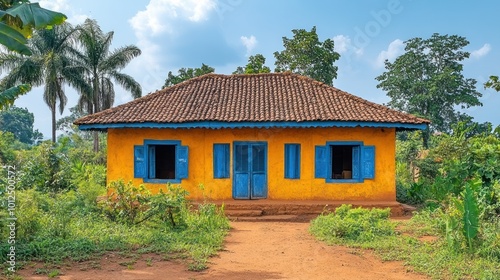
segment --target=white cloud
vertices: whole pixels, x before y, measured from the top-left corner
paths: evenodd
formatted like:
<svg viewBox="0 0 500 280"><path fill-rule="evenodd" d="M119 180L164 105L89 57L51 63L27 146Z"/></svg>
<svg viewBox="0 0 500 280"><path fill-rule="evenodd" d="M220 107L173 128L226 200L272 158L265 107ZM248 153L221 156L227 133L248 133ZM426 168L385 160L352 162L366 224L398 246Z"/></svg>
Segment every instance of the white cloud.
<svg viewBox="0 0 500 280"><path fill-rule="evenodd" d="M351 44L351 41L349 37L348 36L340 35L336 35L338 36L334 36L333 39L335 46L334 45L335 51L336 51L341 54L347 52L348 48Z"/></svg>
<svg viewBox="0 0 500 280"><path fill-rule="evenodd" d="M51 10L56 11L63 13L68 17L67 21L74 25L76 25L84 22L84 20L90 17L84 14L80 14L72 9L67 0L42 0L40 1L39 2L41 7Z"/></svg>
<svg viewBox="0 0 500 280"><path fill-rule="evenodd" d="M337 35L333 37L335 51L342 55L343 54L353 53L360 57L363 53L363 49L359 48L357 48L353 45L352 44L351 39L349 36L341 35Z"/></svg>
<svg viewBox="0 0 500 280"><path fill-rule="evenodd" d="M477 59L478 59L486 55L490 52L491 48L491 45L487 43L480 48L480 49L472 51L471 53L471 57Z"/></svg>
<svg viewBox="0 0 500 280"><path fill-rule="evenodd" d="M166 71L157 58L161 56L162 46L156 43L154 38L164 34L175 34L175 26L182 26L182 21L195 22L201 22L208 19L209 15L216 7L216 0L150 0L145 9L136 13L128 22L134 31L138 41L136 44L141 50L143 54L131 62L129 69L141 69L137 76L142 77L137 80L143 87L143 92L146 93L161 88L163 85Z"/></svg>
<svg viewBox="0 0 500 280"><path fill-rule="evenodd" d="M62 12L70 10L70 8L68 4L67 5L67 0L43 0L39 1L41 7L51 10Z"/></svg>
<svg viewBox="0 0 500 280"><path fill-rule="evenodd" d="M240 38L243 45L245 46L246 50L246 55L249 56L253 49L254 49L258 42L255 36L251 35L250 37L242 36Z"/></svg>
<svg viewBox="0 0 500 280"><path fill-rule="evenodd" d="M404 45L403 41L399 39L396 39L389 44L388 49L380 52L377 58L376 62L376 66L379 68L384 67L384 64L385 60L393 61L398 56L403 53Z"/></svg>
<svg viewBox="0 0 500 280"><path fill-rule="evenodd" d="M172 25L172 21L182 19L194 22L199 22L207 19L209 14L216 6L215 0L150 0L150 1L145 10L139 12L128 21L138 36L138 37L146 34L155 36L165 32L171 33L175 30Z"/></svg>

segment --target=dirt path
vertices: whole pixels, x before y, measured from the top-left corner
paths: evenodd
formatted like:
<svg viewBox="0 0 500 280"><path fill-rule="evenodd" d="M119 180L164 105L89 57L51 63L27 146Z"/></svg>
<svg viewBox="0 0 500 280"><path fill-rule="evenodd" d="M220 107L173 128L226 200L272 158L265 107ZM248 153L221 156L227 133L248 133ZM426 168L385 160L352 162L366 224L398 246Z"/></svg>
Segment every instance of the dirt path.
<svg viewBox="0 0 500 280"><path fill-rule="evenodd" d="M218 256L211 259L208 270L201 272L189 272L184 265L178 263L162 261L158 256L144 256L134 264L132 269L113 261L111 257L101 260L101 264L94 264L98 269L82 269L82 264L77 264L72 267L59 269L64 273L58 279L117 279L121 280L136 279L194 279L198 280L209 279L247 280L278 279L428 279L420 275L408 272L406 268L399 262L383 262L373 256L370 252L336 246L329 246L315 240L308 232L308 223L247 222L232 222L233 229L226 240L225 249ZM25 279L47 279L47 277L33 276L34 267L21 272ZM153 260L145 262L148 258Z"/></svg>

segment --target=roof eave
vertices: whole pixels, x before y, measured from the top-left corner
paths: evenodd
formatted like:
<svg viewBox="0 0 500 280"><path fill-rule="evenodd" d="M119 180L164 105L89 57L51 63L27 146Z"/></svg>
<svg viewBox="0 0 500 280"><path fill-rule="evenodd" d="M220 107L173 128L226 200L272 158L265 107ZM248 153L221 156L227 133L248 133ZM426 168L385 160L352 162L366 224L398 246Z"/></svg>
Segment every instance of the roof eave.
<svg viewBox="0 0 500 280"><path fill-rule="evenodd" d="M179 129L202 128L210 129L237 128L314 128L343 127L368 127L391 128L395 128L399 131L404 130L423 130L427 129L428 125L427 123L413 123L373 122L351 121L314 121L294 122L290 121L272 122L233 122L211 121L202 121L198 122L170 123L143 122L141 123L118 123L96 124L78 124L80 130L89 130L106 131L107 129L134 128L160 128Z"/></svg>

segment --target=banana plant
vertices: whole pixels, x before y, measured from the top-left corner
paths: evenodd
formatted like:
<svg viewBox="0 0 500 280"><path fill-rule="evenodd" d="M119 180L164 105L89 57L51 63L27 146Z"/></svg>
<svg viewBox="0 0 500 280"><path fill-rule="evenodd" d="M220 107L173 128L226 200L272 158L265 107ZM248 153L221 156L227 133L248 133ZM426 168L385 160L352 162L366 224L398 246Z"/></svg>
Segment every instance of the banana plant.
<svg viewBox="0 0 500 280"><path fill-rule="evenodd" d="M463 229L463 233L468 243L469 249L472 249L472 240L477 237L479 229L479 211L478 202L475 194L475 190L481 186L481 181L479 179L467 182L465 188L463 195L463 220L464 224Z"/></svg>

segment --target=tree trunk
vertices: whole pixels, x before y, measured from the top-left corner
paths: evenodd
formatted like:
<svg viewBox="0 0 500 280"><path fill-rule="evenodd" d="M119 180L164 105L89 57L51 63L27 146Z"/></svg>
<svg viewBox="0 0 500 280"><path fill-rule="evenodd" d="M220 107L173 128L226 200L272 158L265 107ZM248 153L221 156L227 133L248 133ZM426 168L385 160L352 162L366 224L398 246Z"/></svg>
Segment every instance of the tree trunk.
<svg viewBox="0 0 500 280"><path fill-rule="evenodd" d="M55 104L53 104L50 109L51 109L51 113L52 131L52 140L54 144L56 141L56 111Z"/></svg>
<svg viewBox="0 0 500 280"><path fill-rule="evenodd" d="M99 138L98 131L94 131L93 134L93 144L94 152L96 152L96 154L99 150Z"/></svg>
<svg viewBox="0 0 500 280"><path fill-rule="evenodd" d="M429 147L430 132L429 128L426 129L422 131L423 148L427 150Z"/></svg>

